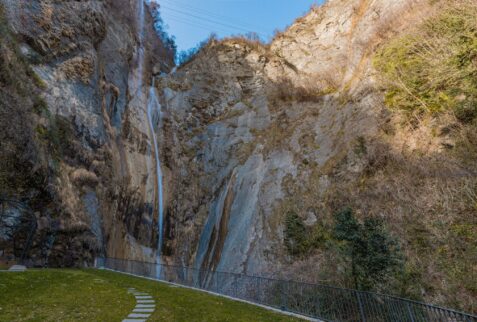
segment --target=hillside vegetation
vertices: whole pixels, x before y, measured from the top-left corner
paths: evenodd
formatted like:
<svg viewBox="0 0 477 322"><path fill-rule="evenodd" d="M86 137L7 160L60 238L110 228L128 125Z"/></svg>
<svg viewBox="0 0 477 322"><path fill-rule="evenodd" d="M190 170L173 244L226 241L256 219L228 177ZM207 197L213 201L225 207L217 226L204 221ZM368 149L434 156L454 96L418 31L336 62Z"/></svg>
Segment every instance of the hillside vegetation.
<svg viewBox="0 0 477 322"><path fill-rule="evenodd" d="M385 91L385 104L396 113L403 112L415 131L416 139L428 140L423 132L427 132L430 140L442 144L437 151L432 146L416 152L424 154L414 159L418 177L410 187L416 187L415 193L417 198L422 188L429 189L426 211L416 213L415 217L403 227L408 235L409 267L413 267L410 271L429 292L439 287L444 287L446 294L456 294L449 304L474 312L477 308L477 265L477 136L477 8L472 1L441 1L441 8L437 13L406 35L392 40L381 48L374 60L375 67L381 74ZM426 267L434 266L435 270L431 272ZM400 164L397 169L409 167ZM434 173L429 177L428 170ZM405 159L401 162L413 162Z"/></svg>
<svg viewBox="0 0 477 322"><path fill-rule="evenodd" d="M378 88L383 91L388 117L381 127L381 136L377 138L358 137L352 144L351 151L332 160L328 167L317 171L309 178L308 185L283 202L281 211L286 214L284 243L289 254L294 258L292 271L307 270L313 261L321 263L312 275L318 280L345 286L390 293L474 312L477 308L477 36L477 7L470 1L442 1L429 8L430 16L401 34L394 35L381 43L372 57ZM359 249L345 242L334 233L340 224L337 219L346 207L353 209L357 218L350 221L344 236L361 239ZM382 231L382 241L375 245L376 235L357 237L353 232L356 225L368 225L375 220L384 221L377 230ZM351 252L364 250L364 254L372 254L369 262L362 256L363 266L358 270ZM311 210L321 209L321 220L311 226L304 223ZM319 187L325 173L330 185L324 197ZM349 168L358 164L365 170L357 174L349 174ZM370 278L364 283L357 283L361 275Z"/></svg>
<svg viewBox="0 0 477 322"><path fill-rule="evenodd" d="M375 66L384 75L386 82L386 103L389 107L406 111L418 117L427 112L435 114L446 112L452 112L461 122L470 123L477 117L477 22L476 18L477 8L469 3L457 1L455 5L448 5L434 17L429 19L410 34L394 39L380 50L375 59Z"/></svg>

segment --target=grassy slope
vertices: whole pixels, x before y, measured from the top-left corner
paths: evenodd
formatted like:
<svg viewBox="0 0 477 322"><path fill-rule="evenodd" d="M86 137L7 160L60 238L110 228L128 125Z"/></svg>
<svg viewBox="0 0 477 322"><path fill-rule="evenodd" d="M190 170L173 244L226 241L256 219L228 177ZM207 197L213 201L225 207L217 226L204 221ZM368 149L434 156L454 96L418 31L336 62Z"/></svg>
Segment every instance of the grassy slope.
<svg viewBox="0 0 477 322"><path fill-rule="evenodd" d="M291 321L296 320L257 307L186 289L174 287L164 284L106 271L90 270L31 270L24 273L0 273L0 321L119 321L131 313L135 305L135 298L126 292L129 287L133 287L138 290L150 293L156 301L157 309L149 321Z"/></svg>

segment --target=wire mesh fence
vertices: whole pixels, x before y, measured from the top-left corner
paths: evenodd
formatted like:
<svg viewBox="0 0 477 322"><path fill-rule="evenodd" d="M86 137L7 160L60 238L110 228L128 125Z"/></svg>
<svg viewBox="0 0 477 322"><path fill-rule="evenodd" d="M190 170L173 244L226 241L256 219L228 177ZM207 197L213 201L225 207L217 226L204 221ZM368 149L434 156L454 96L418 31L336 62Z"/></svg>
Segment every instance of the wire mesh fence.
<svg viewBox="0 0 477 322"><path fill-rule="evenodd" d="M477 322L477 316L392 296L341 288L325 285L273 279L225 272L200 270L190 267L177 266L109 258L97 258L95 266L169 282L217 293L290 312L326 321L349 322L440 322Z"/></svg>

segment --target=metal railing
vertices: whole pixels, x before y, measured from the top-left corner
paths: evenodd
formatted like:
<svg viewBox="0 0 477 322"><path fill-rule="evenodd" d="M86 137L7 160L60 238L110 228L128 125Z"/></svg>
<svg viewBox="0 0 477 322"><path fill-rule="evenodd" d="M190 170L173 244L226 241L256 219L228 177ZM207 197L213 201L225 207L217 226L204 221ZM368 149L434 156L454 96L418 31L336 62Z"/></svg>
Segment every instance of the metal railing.
<svg viewBox="0 0 477 322"><path fill-rule="evenodd" d="M356 321L371 322L477 322L477 316L397 297L324 285L281 280L225 272L201 270L189 267L166 265L128 260L107 258L97 258L95 266L169 282L217 293L309 317L327 321L352 322Z"/></svg>

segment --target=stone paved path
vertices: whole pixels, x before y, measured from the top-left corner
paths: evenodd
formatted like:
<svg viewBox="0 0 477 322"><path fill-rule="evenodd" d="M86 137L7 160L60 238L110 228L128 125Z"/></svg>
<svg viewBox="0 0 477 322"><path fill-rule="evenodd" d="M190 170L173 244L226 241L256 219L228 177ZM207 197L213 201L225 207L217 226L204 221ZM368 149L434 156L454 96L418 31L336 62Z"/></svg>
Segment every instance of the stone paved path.
<svg viewBox="0 0 477 322"><path fill-rule="evenodd" d="M140 292L134 289L135 288L131 288L127 291L135 296L137 302L136 306L131 314L129 314L127 318L122 321L124 322L145 322L155 310L155 302L153 298L149 294Z"/></svg>

